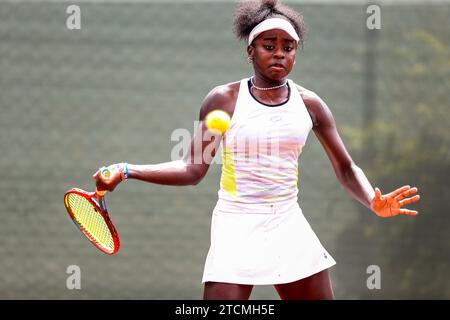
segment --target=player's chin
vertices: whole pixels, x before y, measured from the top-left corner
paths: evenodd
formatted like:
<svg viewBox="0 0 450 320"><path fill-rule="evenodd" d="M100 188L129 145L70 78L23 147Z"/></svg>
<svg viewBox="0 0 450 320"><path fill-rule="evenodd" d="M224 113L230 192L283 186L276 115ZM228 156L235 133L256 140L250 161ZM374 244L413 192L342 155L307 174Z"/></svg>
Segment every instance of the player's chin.
<svg viewBox="0 0 450 320"><path fill-rule="evenodd" d="M267 77L276 81L281 81L285 79L288 75L290 72L290 70L285 68L278 68L272 67L267 70Z"/></svg>

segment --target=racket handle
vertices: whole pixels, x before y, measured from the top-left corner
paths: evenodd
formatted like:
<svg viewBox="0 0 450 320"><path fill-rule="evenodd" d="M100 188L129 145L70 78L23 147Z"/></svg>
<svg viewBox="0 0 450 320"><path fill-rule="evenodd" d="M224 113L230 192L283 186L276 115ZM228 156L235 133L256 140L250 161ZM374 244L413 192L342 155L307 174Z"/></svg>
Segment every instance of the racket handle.
<svg viewBox="0 0 450 320"><path fill-rule="evenodd" d="M104 168L100 170L100 174L101 174L103 178L107 179L110 178L111 174L110 170L108 168ZM96 189L96 193L99 197L103 197L106 193L108 191L104 190L100 191L101 190Z"/></svg>
<svg viewBox="0 0 450 320"><path fill-rule="evenodd" d="M100 191L97 189L96 188L96 193L99 197L103 197L105 195L107 191L106 190Z"/></svg>

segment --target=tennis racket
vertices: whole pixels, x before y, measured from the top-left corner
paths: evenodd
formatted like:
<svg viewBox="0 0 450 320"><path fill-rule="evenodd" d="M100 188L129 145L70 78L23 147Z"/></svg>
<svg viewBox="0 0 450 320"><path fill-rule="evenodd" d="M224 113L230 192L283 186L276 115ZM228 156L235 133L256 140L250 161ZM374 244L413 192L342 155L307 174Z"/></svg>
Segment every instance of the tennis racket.
<svg viewBox="0 0 450 320"><path fill-rule="evenodd" d="M67 210L73 222L78 228L88 239L96 247L103 252L110 255L114 254L119 250L120 244L120 240L119 235L109 216L106 206L105 197L106 191L87 192L81 189L76 188L72 188L65 193L64 198L64 202ZM106 167L100 173L104 178L109 178L111 173Z"/></svg>

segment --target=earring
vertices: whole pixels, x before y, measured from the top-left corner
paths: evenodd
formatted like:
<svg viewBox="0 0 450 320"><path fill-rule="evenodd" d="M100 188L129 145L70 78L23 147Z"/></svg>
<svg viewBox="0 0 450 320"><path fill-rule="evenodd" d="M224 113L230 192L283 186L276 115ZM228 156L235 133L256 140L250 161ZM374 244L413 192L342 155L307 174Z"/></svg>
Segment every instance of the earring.
<svg viewBox="0 0 450 320"><path fill-rule="evenodd" d="M247 56L247 61L249 64L253 63L253 58L249 56L248 58Z"/></svg>

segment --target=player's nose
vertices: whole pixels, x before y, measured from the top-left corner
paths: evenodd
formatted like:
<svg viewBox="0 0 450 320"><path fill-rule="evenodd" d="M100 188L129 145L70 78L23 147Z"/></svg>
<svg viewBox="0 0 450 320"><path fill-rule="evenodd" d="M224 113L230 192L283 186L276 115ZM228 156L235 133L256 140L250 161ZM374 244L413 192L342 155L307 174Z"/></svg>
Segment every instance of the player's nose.
<svg viewBox="0 0 450 320"><path fill-rule="evenodd" d="M283 59L285 56L285 54L282 48L280 47L282 46L278 46L277 50L276 48L273 55L275 57L273 58L279 59Z"/></svg>

